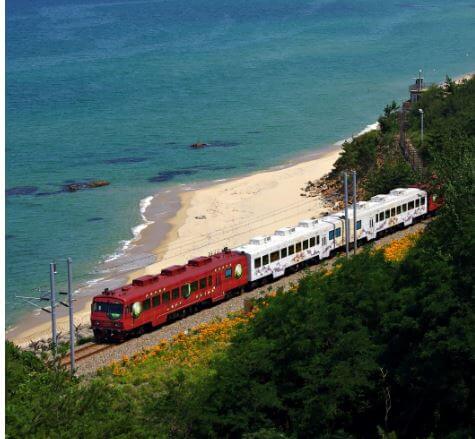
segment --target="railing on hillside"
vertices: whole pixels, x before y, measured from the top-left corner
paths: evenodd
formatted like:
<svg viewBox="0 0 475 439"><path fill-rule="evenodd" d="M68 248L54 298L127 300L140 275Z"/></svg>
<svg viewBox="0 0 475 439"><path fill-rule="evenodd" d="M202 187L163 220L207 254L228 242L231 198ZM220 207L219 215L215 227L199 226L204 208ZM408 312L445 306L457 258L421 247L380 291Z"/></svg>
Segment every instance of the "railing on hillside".
<svg viewBox="0 0 475 439"><path fill-rule="evenodd" d="M407 137L407 130L409 125L407 119L407 112L404 104L402 108L399 112L399 144L404 158L410 165L415 172L421 172L423 168L423 163L421 158L417 150L412 143Z"/></svg>

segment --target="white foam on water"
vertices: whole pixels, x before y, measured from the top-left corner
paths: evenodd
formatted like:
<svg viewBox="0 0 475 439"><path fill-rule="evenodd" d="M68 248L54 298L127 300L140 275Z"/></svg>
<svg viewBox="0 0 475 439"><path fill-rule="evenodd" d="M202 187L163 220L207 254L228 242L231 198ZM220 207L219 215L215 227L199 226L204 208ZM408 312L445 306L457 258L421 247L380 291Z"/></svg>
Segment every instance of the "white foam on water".
<svg viewBox="0 0 475 439"><path fill-rule="evenodd" d="M367 125L362 131L357 134L357 136L360 136L367 133L368 132L370 132L374 130L379 130L380 128L379 122L375 122L375 123Z"/></svg>
<svg viewBox="0 0 475 439"><path fill-rule="evenodd" d="M131 229L133 235L133 239L120 241L121 246L116 252L109 256L104 260L105 263L109 263L123 256L128 249L133 246L134 242L140 239L142 232L150 225L155 222L150 220L144 215L151 204L155 196L148 196L140 201L139 206L140 214L143 222L135 226Z"/></svg>
<svg viewBox="0 0 475 439"><path fill-rule="evenodd" d="M212 181L215 183L224 182L228 180L225 178L221 179L218 179Z"/></svg>
<svg viewBox="0 0 475 439"><path fill-rule="evenodd" d="M350 142L352 141L354 137L357 137L372 131L375 130L379 130L380 128L379 122L375 122L366 126L366 127L354 136L339 141L334 144L337 146L341 146L346 142Z"/></svg>
<svg viewBox="0 0 475 439"><path fill-rule="evenodd" d="M100 277L102 278L98 278L91 280L90 280L84 283L88 286L92 286L96 284L105 279L104 277Z"/></svg>

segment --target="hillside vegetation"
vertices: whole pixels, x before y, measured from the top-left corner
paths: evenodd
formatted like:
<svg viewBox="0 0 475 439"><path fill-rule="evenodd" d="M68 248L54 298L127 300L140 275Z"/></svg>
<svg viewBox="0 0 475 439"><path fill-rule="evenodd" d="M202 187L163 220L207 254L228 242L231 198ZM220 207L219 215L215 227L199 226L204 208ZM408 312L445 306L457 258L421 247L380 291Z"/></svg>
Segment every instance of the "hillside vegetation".
<svg viewBox="0 0 475 439"><path fill-rule="evenodd" d="M6 418L8 437L149 438L376 438L469 438L474 434L475 398L473 376L475 368L474 258L475 222L474 172L475 156L475 88L473 80L458 86L454 84L449 96L432 89L423 100L428 141L423 151L426 169L423 176L414 176L394 147L395 111L390 104L380 120L382 129L348 143L334 170L356 167L362 176L366 193L379 192L420 177L436 174L446 205L422 235L405 238L384 250L367 249L355 257L338 260L332 270L308 273L293 291L278 291L271 297L259 300L251 315L240 314L203 326L131 358L125 358L87 380L68 377L67 372L47 364L7 342L7 395Z"/></svg>

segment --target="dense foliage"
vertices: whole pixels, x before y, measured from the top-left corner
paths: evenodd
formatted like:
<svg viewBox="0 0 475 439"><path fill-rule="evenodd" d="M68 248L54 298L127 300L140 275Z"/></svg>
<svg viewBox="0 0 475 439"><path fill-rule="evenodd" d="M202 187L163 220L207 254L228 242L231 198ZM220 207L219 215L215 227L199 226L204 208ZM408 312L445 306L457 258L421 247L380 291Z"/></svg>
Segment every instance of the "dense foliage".
<svg viewBox="0 0 475 439"><path fill-rule="evenodd" d="M416 241L408 238L384 252L367 249L354 258L338 260L331 272L322 270L305 276L295 291L280 291L272 298L258 301L259 311L245 318L239 316L209 325L129 359L125 358L89 380L70 379L65 372L7 343L7 399L6 416L8 437L140 437L347 438L385 437L390 438L470 438L474 429L475 314L474 309L475 193L474 168L475 160L474 105L465 101L464 92L473 93L472 81L462 86L452 85L451 94L428 94L423 103L428 118L428 140L426 152L432 172L436 173L446 203L442 212ZM371 182L382 146L381 139L394 131L394 106L387 106L382 133L371 133L345 146L346 152L338 165L357 167ZM394 170L394 174L383 172L376 186L384 184L387 178L404 178L404 171Z"/></svg>

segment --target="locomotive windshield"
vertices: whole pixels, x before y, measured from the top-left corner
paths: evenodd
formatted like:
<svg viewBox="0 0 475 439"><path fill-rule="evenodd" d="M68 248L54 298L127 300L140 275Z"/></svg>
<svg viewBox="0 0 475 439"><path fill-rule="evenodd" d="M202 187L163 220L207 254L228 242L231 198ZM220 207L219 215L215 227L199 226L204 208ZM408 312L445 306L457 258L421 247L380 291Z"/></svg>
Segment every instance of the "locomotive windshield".
<svg viewBox="0 0 475 439"><path fill-rule="evenodd" d="M111 320L115 320L121 318L123 311L123 305L119 303L101 302L93 302L93 312L105 312Z"/></svg>

